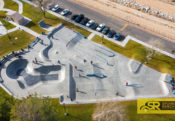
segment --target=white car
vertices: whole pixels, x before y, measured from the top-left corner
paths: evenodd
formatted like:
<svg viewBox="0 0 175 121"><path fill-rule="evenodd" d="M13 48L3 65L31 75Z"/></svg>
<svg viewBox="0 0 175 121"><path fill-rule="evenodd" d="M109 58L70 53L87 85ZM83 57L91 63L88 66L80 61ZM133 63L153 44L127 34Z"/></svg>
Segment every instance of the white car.
<svg viewBox="0 0 175 121"><path fill-rule="evenodd" d="M95 23L94 20L90 20L86 25L88 27L89 27Z"/></svg>
<svg viewBox="0 0 175 121"><path fill-rule="evenodd" d="M59 5L55 5L52 9L52 11L56 12L56 11L60 9L60 6Z"/></svg>
<svg viewBox="0 0 175 121"><path fill-rule="evenodd" d="M65 15L69 14L70 10L68 9L66 9L62 11L61 14L61 15L65 16Z"/></svg>
<svg viewBox="0 0 175 121"><path fill-rule="evenodd" d="M105 26L105 24L103 23L99 25L96 29L96 30L100 32L101 31L102 31Z"/></svg>

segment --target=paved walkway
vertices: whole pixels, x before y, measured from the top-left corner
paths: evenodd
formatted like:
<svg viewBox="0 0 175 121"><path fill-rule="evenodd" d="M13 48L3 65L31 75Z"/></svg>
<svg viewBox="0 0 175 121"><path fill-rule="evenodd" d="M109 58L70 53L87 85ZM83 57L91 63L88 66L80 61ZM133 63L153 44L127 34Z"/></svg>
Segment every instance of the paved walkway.
<svg viewBox="0 0 175 121"><path fill-rule="evenodd" d="M93 33L91 33L88 37L89 41L90 40L96 35Z"/></svg>
<svg viewBox="0 0 175 121"><path fill-rule="evenodd" d="M19 7L19 11L18 11L21 15L23 12L23 6L22 2L21 2L18 0L12 0L17 3Z"/></svg>
<svg viewBox="0 0 175 121"><path fill-rule="evenodd" d="M2 36L6 34L7 32L6 28L4 26L0 20L0 36Z"/></svg>
<svg viewBox="0 0 175 121"><path fill-rule="evenodd" d="M2 0L0 0L0 10L3 9L4 5L4 1Z"/></svg>
<svg viewBox="0 0 175 121"><path fill-rule="evenodd" d="M22 26L12 21L9 21L10 23L18 27L18 29L19 29L23 30L32 35L36 37L39 37L41 35L37 33L28 28L24 26Z"/></svg>

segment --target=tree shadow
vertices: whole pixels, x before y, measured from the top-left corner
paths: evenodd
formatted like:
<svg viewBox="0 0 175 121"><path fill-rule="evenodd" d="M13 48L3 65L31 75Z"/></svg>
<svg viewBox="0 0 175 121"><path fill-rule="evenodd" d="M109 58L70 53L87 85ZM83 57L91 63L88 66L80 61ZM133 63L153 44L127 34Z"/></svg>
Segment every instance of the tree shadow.
<svg viewBox="0 0 175 121"><path fill-rule="evenodd" d="M31 21L32 22L30 22L25 26L31 28L32 26L36 26L36 24L35 23Z"/></svg>

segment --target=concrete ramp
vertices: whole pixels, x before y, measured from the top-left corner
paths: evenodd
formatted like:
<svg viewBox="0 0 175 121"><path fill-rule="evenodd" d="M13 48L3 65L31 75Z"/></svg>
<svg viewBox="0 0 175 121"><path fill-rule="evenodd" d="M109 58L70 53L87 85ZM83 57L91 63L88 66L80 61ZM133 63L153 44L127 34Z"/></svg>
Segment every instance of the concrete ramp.
<svg viewBox="0 0 175 121"><path fill-rule="evenodd" d="M109 57L114 57L115 55L113 52L105 48L99 46L95 46L95 51L96 51Z"/></svg>
<svg viewBox="0 0 175 121"><path fill-rule="evenodd" d="M28 62L26 59L20 59L16 60L9 64L6 70L6 73L9 78L16 79L22 74L20 73L24 73L22 72L26 69Z"/></svg>

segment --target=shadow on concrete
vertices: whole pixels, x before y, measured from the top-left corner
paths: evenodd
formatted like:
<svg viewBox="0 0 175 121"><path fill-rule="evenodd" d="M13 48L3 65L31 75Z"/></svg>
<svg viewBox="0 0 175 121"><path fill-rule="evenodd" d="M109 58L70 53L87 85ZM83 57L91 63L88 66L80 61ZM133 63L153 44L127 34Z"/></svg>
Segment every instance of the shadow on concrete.
<svg viewBox="0 0 175 121"><path fill-rule="evenodd" d="M72 65L70 65L69 76L69 95L71 100L74 101L76 98L76 83L73 77L73 69Z"/></svg>
<svg viewBox="0 0 175 121"><path fill-rule="evenodd" d="M18 84L21 89L25 89L25 86L21 81L17 80Z"/></svg>
<svg viewBox="0 0 175 121"><path fill-rule="evenodd" d="M21 77L21 73L23 73L23 72L27 66L28 62L26 59L20 59L16 60L10 63L7 68L6 71L7 76L13 79L17 79L20 75Z"/></svg>
<svg viewBox="0 0 175 121"><path fill-rule="evenodd" d="M38 68L37 68L34 70L42 74L47 74L53 71L57 71L61 70L61 66L59 65L52 65L48 66L42 66Z"/></svg>

